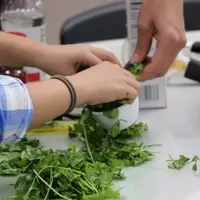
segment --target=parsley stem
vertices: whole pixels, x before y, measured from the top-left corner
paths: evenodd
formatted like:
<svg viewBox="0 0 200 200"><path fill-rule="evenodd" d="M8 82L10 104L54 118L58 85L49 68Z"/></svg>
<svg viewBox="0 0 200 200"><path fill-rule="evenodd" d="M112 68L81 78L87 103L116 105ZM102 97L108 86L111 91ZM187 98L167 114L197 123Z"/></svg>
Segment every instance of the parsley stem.
<svg viewBox="0 0 200 200"><path fill-rule="evenodd" d="M78 183L81 188L86 191L87 190L80 182Z"/></svg>
<svg viewBox="0 0 200 200"><path fill-rule="evenodd" d="M79 171L69 168L61 167L57 167L60 169L66 170L70 170L78 174L80 174L85 177L85 180L87 181L81 180L83 181L85 185L87 185L90 189L95 190L96 193L98 193L98 191L94 186L87 178L85 173Z"/></svg>
<svg viewBox="0 0 200 200"><path fill-rule="evenodd" d="M60 169L72 171L83 176L84 176L86 181L82 180L82 182L92 190L94 190L97 194L98 192L98 191L92 183L86 178L86 174L82 172L69 168L62 167L58 167L58 169ZM38 173L36 174L40 175L45 169L50 168L51 176L52 178L52 168L57 168L54 166L47 166L44 168ZM49 190L48 194L50 192L52 184L53 184L53 179L50 184ZM46 200L47 200L47 198L43 199ZM83 189L85 189L84 186ZM47 194L46 195L48 198ZM34 181L35 183L35 180Z"/></svg>
<svg viewBox="0 0 200 200"><path fill-rule="evenodd" d="M48 200L48 198L51 188L50 187L52 187L53 181L52 172L52 168L50 168L50 186L48 189L48 190L44 199L44 200Z"/></svg>
<svg viewBox="0 0 200 200"><path fill-rule="evenodd" d="M87 149L89 154L92 161L92 163L94 163L94 159L91 152L89 145L86 131L84 122L85 121L81 120L83 128L83 131L85 139Z"/></svg>
<svg viewBox="0 0 200 200"><path fill-rule="evenodd" d="M60 197L66 200L72 200L69 198L64 196L59 193L53 188L51 187L53 186L51 186L39 175L35 169L33 169L33 171L40 180L48 187L56 194Z"/></svg>
<svg viewBox="0 0 200 200"><path fill-rule="evenodd" d="M68 167L64 167L54 166L48 165L50 166L47 166L40 171L39 174L45 170L45 169L50 168L54 168L66 170L72 171L78 174L80 174L84 176L86 176L86 174L82 172Z"/></svg>
<svg viewBox="0 0 200 200"><path fill-rule="evenodd" d="M97 194L98 192L98 190L91 184L93 183L90 183L87 179L86 181L82 180L80 181L86 185L86 186L92 190L94 190ZM82 185L81 184L81 186L82 186Z"/></svg>
<svg viewBox="0 0 200 200"><path fill-rule="evenodd" d="M75 170L71 168L59 167L56 168L66 170L72 171L78 174L80 174L84 176L86 175L86 174L80 171ZM55 166L51 166L54 168L55 168Z"/></svg>

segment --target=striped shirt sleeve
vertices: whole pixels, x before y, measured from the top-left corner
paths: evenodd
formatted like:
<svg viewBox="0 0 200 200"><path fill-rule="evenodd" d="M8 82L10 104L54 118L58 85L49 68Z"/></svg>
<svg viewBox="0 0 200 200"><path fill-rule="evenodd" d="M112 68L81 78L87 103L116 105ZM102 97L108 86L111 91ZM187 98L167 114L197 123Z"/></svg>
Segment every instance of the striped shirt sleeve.
<svg viewBox="0 0 200 200"><path fill-rule="evenodd" d="M28 129L31 123L32 119L33 111L33 107L32 102L27 89L25 85L18 79L7 76L0 75L0 143L12 143L16 142L22 138L24 136Z"/></svg>

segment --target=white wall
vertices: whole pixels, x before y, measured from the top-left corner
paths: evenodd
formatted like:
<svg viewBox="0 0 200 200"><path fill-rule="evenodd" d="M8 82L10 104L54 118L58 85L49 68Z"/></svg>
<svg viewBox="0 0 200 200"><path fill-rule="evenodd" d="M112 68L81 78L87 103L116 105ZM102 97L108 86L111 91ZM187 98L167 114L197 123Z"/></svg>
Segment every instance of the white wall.
<svg viewBox="0 0 200 200"><path fill-rule="evenodd" d="M48 43L54 44L59 43L59 34L60 28L62 24L65 20L71 16L75 15L75 14L94 7L95 7L103 4L120 1L118 0L44 0L47 23L47 37Z"/></svg>

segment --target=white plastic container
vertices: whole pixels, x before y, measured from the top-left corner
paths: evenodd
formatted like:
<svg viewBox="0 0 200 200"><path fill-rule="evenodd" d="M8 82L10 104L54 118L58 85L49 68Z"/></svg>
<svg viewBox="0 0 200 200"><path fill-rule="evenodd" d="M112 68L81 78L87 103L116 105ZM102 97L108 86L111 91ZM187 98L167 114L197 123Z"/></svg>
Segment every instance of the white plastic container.
<svg viewBox="0 0 200 200"><path fill-rule="evenodd" d="M107 130L111 128L119 121L120 123L120 129L123 130L128 128L132 125L138 120L139 114L139 101L138 96L132 104L129 104L123 105L118 108L119 110L119 112L118 119L113 119L109 118L102 113L104 112L93 112L93 115L96 120Z"/></svg>

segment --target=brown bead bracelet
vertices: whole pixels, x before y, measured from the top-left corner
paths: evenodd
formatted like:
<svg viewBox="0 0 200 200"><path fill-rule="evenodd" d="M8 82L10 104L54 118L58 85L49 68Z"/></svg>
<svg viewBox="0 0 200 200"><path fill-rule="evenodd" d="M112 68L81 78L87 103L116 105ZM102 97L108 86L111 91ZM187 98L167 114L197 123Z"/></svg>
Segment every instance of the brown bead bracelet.
<svg viewBox="0 0 200 200"><path fill-rule="evenodd" d="M56 76L52 76L51 79L55 79L59 80L65 84L68 89L70 94L71 102L69 107L67 111L66 112L66 113L70 113L75 108L77 101L76 91L75 90L73 86L69 80L64 76L60 75L54 75Z"/></svg>

